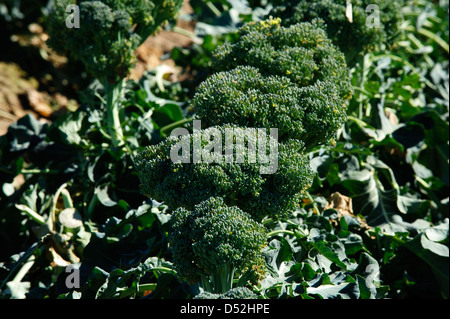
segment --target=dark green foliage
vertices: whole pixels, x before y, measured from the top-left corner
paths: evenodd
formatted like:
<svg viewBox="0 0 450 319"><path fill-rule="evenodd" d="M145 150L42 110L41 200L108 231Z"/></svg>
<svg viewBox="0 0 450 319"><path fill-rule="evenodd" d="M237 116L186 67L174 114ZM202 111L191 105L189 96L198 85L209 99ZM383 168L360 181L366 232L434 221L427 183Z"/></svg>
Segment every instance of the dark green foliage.
<svg viewBox="0 0 450 319"><path fill-rule="evenodd" d="M234 126L223 126L210 128L180 137L169 137L157 145L149 146L136 157L135 163L141 183L141 193L156 200L164 202L171 208L185 207L190 210L198 203L207 199L212 196L221 196L228 205L235 205L252 215L255 220L261 220L267 216L274 218L286 216L296 208L304 192L310 186L313 174L306 159L302 154L303 142L291 140L288 144L279 144L273 137L266 136L270 147L265 145L266 149L261 149L275 156L277 160L276 172L270 172L272 163L264 163L257 155L254 162L250 161L248 157L249 153L247 147L240 148L234 144L234 154L244 154L246 159L241 163L237 163L236 159L229 163L221 160L210 163L204 162L194 163L192 151L185 159L189 163L174 163L170 157L171 149L180 145L193 145L197 139L202 139L202 148L208 145L208 136L218 133L222 136L224 141L217 150L225 154L226 148L226 131ZM235 140L242 139L251 144L257 145L257 129L242 129L234 127ZM269 173L260 174L265 171ZM277 147L278 154L275 153Z"/></svg>
<svg viewBox="0 0 450 319"><path fill-rule="evenodd" d="M307 150L319 144L329 142L334 136L336 131L342 126L346 119L346 105L339 95L339 88L334 83L318 81L312 85L304 87L299 87L293 84L289 78L280 76L269 76L265 77L254 67L239 66L235 69L217 73L211 76L199 86L191 104L196 116L207 126L227 124L232 123L237 125L270 129L278 127L279 139L283 141L292 138L303 141Z"/></svg>
<svg viewBox="0 0 450 319"><path fill-rule="evenodd" d="M144 146L157 143L164 128L177 127L186 122L174 86L181 86L179 81L167 85L161 74L146 73L140 83L127 82L118 107L126 147L114 148L109 135L104 104L97 97L103 94L103 88L96 84L76 112L52 118L49 125L28 115L10 126L7 134L0 139L0 298L57 299L129 298L133 299L238 298L251 290L264 299L397 299L447 299L449 295L449 200L448 148L449 132L448 105L448 1L410 1L401 10L405 13L404 36L390 49L371 52L352 72L352 83L358 88L348 106L349 116L333 148L315 149L309 156L310 166L318 173L308 191L309 195L291 215L279 220L264 219L268 247L262 250L267 272L261 280L252 270L234 278L233 289L224 293L214 293L197 284L190 286L179 281L174 270L172 248L168 243L173 213L165 204L150 200L139 194L137 173L133 168L133 155ZM0 16L5 46L2 62L15 63L39 82L39 93L51 87L48 82L49 64L40 63L39 48L24 46L23 39L31 35L27 28L32 23L39 22L38 14L48 1L0 0ZM257 12L246 12L245 1L202 2L203 15L195 14L189 18L209 24L202 52L189 47L180 48L189 61L182 65L187 73L194 76L209 68L209 54L218 42L207 38L219 30L233 31L240 19L252 19ZM69 263L74 266L80 262L80 287L69 288L68 280L76 278L64 268ZM167 307L167 303L152 302L153 310L160 307L169 318L180 317L180 307ZM240 16L231 16L226 3L242 7ZM214 5L222 15L220 20L213 17ZM239 98L252 92L239 87ZM10 95L1 86L0 95L9 100ZM69 68L81 71L71 58ZM190 2L195 12L199 12L196 0ZM227 90L236 88L233 83L225 86ZM39 70L39 75L30 69L30 65ZM282 93L290 92L288 88L279 88ZM64 93L53 87L51 93ZM81 227L71 228L76 220ZM267 80L275 76L264 73ZM194 96L190 89L185 96ZM231 278L228 271L222 278ZM311 6L321 1L309 1Z"/></svg>
<svg viewBox="0 0 450 319"><path fill-rule="evenodd" d="M102 1L78 1L80 13L80 28L66 28L66 20L69 15L66 11L67 6L76 2L72 0L64 0L62 1L53 1L52 11L47 17L47 28L50 35L49 44L58 51L64 53L69 53L71 57L81 60L90 74L95 78L104 79L114 82L126 76L130 68L134 65L135 59L134 53L138 46L159 27L161 23L174 17L183 2L179 0L170 0L150 1L146 0L134 1L127 0L115 1L108 0Z"/></svg>
<svg viewBox="0 0 450 319"><path fill-rule="evenodd" d="M268 20L248 23L238 30L240 39L234 43L227 43L217 48L213 55L212 66L215 71L231 70L240 65L257 67L264 76L271 75L286 76L295 84L301 87L313 85L318 81L327 81L338 85L340 97L346 100L350 98L352 94L349 74L343 54L329 40L321 22L317 20L311 22L291 25L287 27L281 26L281 19L268 19Z"/></svg>
<svg viewBox="0 0 450 319"><path fill-rule="evenodd" d="M401 9L404 1L377 0L352 0L352 16L353 22L350 22L346 14L347 0L321 0L317 1L301 0L286 1L274 0L270 0L274 7L268 15L282 18L282 24L286 26L300 22L311 21L316 18L320 18L324 20L327 27L328 36L345 54L349 65L353 65L356 62L354 58L359 55L367 52L386 44L392 44L392 41L399 32L399 28L402 18ZM380 25L376 27L369 26L373 21L371 15L373 12L365 9L370 5L374 5L378 6L379 10ZM369 21L369 25L365 23Z"/></svg>
<svg viewBox="0 0 450 319"><path fill-rule="evenodd" d="M171 219L172 230L169 241L174 257L174 264L180 279L189 283L194 283L201 280L204 288L209 292L224 293L231 289L234 275L241 275L248 270L252 271L258 276L263 275L265 271L264 261L262 250L266 244L266 230L262 225L256 222L246 213L234 206L227 206L221 197L216 198L212 197L194 207L192 211L180 208L175 211Z"/></svg>

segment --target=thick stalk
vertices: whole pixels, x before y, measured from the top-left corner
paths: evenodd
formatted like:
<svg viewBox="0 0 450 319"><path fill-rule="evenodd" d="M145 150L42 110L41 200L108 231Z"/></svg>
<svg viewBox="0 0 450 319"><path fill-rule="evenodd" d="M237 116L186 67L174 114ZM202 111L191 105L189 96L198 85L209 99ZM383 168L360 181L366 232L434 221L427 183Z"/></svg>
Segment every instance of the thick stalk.
<svg viewBox="0 0 450 319"><path fill-rule="evenodd" d="M106 102L107 116L107 120L108 128L111 139L112 146L115 147L121 146L124 142L123 133L120 121L119 113L120 109L120 100L123 95L123 91L125 83L122 78L118 83L112 84L106 81L103 81L104 83Z"/></svg>
<svg viewBox="0 0 450 319"><path fill-rule="evenodd" d="M234 267L226 266L224 266L219 268L218 275L218 279L216 276L216 291L220 293L224 293L228 291L232 288L235 270Z"/></svg>
<svg viewBox="0 0 450 319"><path fill-rule="evenodd" d="M217 293L222 294L232 289L233 282L235 270L235 268L231 266L227 265L218 266L214 274L210 276L201 276L202 287L206 291L213 293Z"/></svg>
<svg viewBox="0 0 450 319"><path fill-rule="evenodd" d="M364 55L359 58L359 66L361 71L360 78L360 82L357 86L364 90L367 74L367 70L368 64L367 66L368 56ZM362 120L364 118L363 115L364 114L363 105L364 99L361 93L360 93L358 97L358 103L359 107L358 114L358 118Z"/></svg>

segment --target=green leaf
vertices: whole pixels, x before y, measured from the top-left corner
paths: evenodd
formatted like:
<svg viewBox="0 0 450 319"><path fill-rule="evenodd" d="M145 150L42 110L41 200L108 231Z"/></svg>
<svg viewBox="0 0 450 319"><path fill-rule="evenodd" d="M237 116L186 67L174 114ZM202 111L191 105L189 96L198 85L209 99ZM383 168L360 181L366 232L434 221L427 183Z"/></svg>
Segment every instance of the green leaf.
<svg viewBox="0 0 450 319"><path fill-rule="evenodd" d="M352 255L360 251L363 247L363 241L361 236L357 234L349 232L346 233L344 238L344 232L340 231L339 236L341 238L341 242L343 243L345 247L345 251L347 255ZM345 220L345 218L341 218L341 220Z"/></svg>
<svg viewBox="0 0 450 319"><path fill-rule="evenodd" d="M339 241L331 242L326 240L325 231L323 230L318 230L313 228L310 232L308 239L317 250L318 252L329 260L345 270L347 269L347 264L343 261L347 261L347 257L345 253L345 248L343 244Z"/></svg>
<svg viewBox="0 0 450 319"><path fill-rule="evenodd" d="M175 104L168 103L157 110L168 115L171 120L175 122L183 119L183 114L181 109L179 105Z"/></svg>
<svg viewBox="0 0 450 319"><path fill-rule="evenodd" d="M79 212L74 208L66 208L58 214L58 219L61 224L65 227L69 228L70 229L76 229L81 227L82 225L82 218Z"/></svg>
<svg viewBox="0 0 450 319"><path fill-rule="evenodd" d="M72 112L68 113L64 116L57 119L54 125L52 125L49 134L52 138L65 144L70 145L80 145L82 141L81 135L79 135L83 133L83 122L86 118L86 113L81 110L77 110L76 112Z"/></svg>
<svg viewBox="0 0 450 319"><path fill-rule="evenodd" d="M112 207L116 205L118 203L117 202L111 199L108 193L108 189L109 189L108 185L104 185L100 186L95 189L95 193L98 199L104 206L108 207Z"/></svg>
<svg viewBox="0 0 450 319"><path fill-rule="evenodd" d="M393 138L400 143L406 148L410 148L418 144L423 141L425 137L425 133L422 125L417 124L412 122L402 126L395 130L392 134Z"/></svg>
<svg viewBox="0 0 450 319"><path fill-rule="evenodd" d="M377 137L375 138L379 141L384 139L388 135L395 131L397 129L397 125L390 121L387 117L384 110L384 99L381 99L378 103L374 101L374 108L373 113L372 124L376 129Z"/></svg>
<svg viewBox="0 0 450 319"><path fill-rule="evenodd" d="M421 235L421 244L423 248L428 250L432 252L437 255L444 257L449 257L449 247L439 243L434 242L430 240L425 236Z"/></svg>
<svg viewBox="0 0 450 319"><path fill-rule="evenodd" d="M14 280L7 283L6 282L7 289L10 295L11 295L11 299L25 299L26 295L29 291L31 286L31 282L22 282L14 281Z"/></svg>
<svg viewBox="0 0 450 319"><path fill-rule="evenodd" d="M108 299L112 298L117 297L117 294L119 290L120 292L120 287L118 287L120 278L124 273L124 271L120 269L114 269L107 277L105 282L98 290L95 298L98 299Z"/></svg>
<svg viewBox="0 0 450 319"><path fill-rule="evenodd" d="M403 152L406 150L405 149L404 145L397 141L395 138L391 137L385 137L382 141L370 140L370 143L375 146L380 147L385 147L392 150L396 150L397 149L401 151L399 152Z"/></svg>
<svg viewBox="0 0 450 319"><path fill-rule="evenodd" d="M287 278L297 275L291 273L291 268L295 265L295 261L289 261L287 260L289 256L292 256L289 250L291 249L286 246L287 241L284 243L277 239L273 239L269 244L270 249L263 252L265 259L267 269L268 273L264 279L260 283L261 287L266 294L268 290L274 290L278 284L283 287L288 284ZM284 288L281 289L282 292Z"/></svg>
<svg viewBox="0 0 450 319"><path fill-rule="evenodd" d="M27 149L34 144L37 144L36 141L43 140L45 137L45 132L48 126L41 123L32 115L28 114L17 121L11 124L8 129L8 134L11 138L10 145L10 151L15 152L22 151Z"/></svg>
<svg viewBox="0 0 450 319"><path fill-rule="evenodd" d="M301 270L304 278L308 281L313 279L316 275L316 273L312 267L307 263L303 263L302 269Z"/></svg>
<svg viewBox="0 0 450 319"><path fill-rule="evenodd" d="M276 262L279 266L281 263L282 262L287 262L291 260L293 256L293 251L289 243L286 239L282 238L280 238L281 246L279 249L279 253L278 253Z"/></svg>
<svg viewBox="0 0 450 319"><path fill-rule="evenodd" d="M343 185L355 192L356 190L356 195L352 196L353 209L357 215L358 214L365 216L367 223L371 226L378 226L391 221L393 215L400 213L400 211L397 206L397 199L398 191L394 189L387 191L381 190L372 174L366 182L356 181L343 181Z"/></svg>
<svg viewBox="0 0 450 319"><path fill-rule="evenodd" d="M326 218L322 216L318 215L314 215L306 218L306 222L308 226L308 227L313 228L324 229L329 232L332 230L332 227L329 220Z"/></svg>
<svg viewBox="0 0 450 319"><path fill-rule="evenodd" d="M449 225L448 220L447 218L446 222L434 227L426 229L425 233L428 239L434 242L440 242L446 240L448 240L449 236Z"/></svg>
<svg viewBox="0 0 450 319"><path fill-rule="evenodd" d="M346 171L341 174L344 180L340 183L348 189L352 198L353 209L355 213L363 215L370 226L379 226L384 224L398 221L397 217L406 214L416 214L420 215L427 211L429 207L429 202L424 200L418 199L412 196L400 195L399 187L396 180L392 169L378 159L371 156L367 158L366 169L359 171Z"/></svg>
<svg viewBox="0 0 450 319"><path fill-rule="evenodd" d="M364 252L361 255L359 259L358 266L352 273L352 275L356 276L361 299L375 299L377 295L377 287L379 286L380 278L380 268L378 263L373 257L368 254Z"/></svg>
<svg viewBox="0 0 450 319"><path fill-rule="evenodd" d="M433 272L438 283L444 296L449 297L449 251L448 247L431 241L426 238L425 234L418 234L415 238L411 240L406 242L405 246L411 250L415 254L428 264Z"/></svg>
<svg viewBox="0 0 450 319"><path fill-rule="evenodd" d="M176 105L177 104L168 103L161 107L154 110L152 118L155 123L156 123L159 128L164 127L169 125L175 122L179 121L183 119L183 115L180 106Z"/></svg>
<svg viewBox="0 0 450 319"><path fill-rule="evenodd" d="M408 196L404 195L398 195L397 200L397 206L400 212L404 214L414 214L419 216L423 216L428 210L430 206L430 201L417 198L416 198L411 195Z"/></svg>
<svg viewBox="0 0 450 319"><path fill-rule="evenodd" d="M265 252L264 251L264 255L266 260L266 264L272 276L277 277L281 266L285 261L290 261L292 257L292 251L288 242L282 238L278 239L271 240L269 244L270 249Z"/></svg>
<svg viewBox="0 0 450 319"><path fill-rule="evenodd" d="M322 285L318 287L308 287L307 290L308 295L318 295L322 299L353 299L359 295L358 286L352 283L342 283L337 285Z"/></svg>

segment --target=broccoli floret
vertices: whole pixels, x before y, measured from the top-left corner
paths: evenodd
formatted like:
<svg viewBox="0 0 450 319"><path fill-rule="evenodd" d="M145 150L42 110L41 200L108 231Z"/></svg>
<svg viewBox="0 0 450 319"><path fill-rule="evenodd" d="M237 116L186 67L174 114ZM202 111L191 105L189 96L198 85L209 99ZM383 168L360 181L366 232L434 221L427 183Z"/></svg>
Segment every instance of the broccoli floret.
<svg viewBox="0 0 450 319"><path fill-rule="evenodd" d="M303 0L293 0L289 1L275 0L269 0L275 7L270 11L269 16L280 17L282 20L282 24L286 26L300 22L311 21L316 18L320 18L324 20L327 27L328 36L344 52L348 65L353 66L357 60L357 56L378 48L383 45L389 45L399 33L399 27L402 20L401 8L402 8L404 1L378 0L352 0L352 19L350 20L346 13L347 5L347 0L321 0L317 1ZM379 10L379 14L380 24L374 27L372 25L372 11L370 5L376 5Z"/></svg>
<svg viewBox="0 0 450 319"><path fill-rule="evenodd" d="M253 272L259 277L265 274L265 265L262 250L266 245L266 230L264 226L253 220L249 215L235 206L227 206L221 197L211 198L195 206L192 211L182 208L177 209L173 214L170 222L172 231L169 237L169 243L172 251L174 265L180 280L191 284L200 281L204 290L213 293L224 293L232 289L233 279L249 271Z"/></svg>
<svg viewBox="0 0 450 319"><path fill-rule="evenodd" d="M260 221L267 216L275 219L284 217L296 209L307 188L311 186L313 174L308 161L302 153L304 145L301 141L293 140L281 144L267 132L263 135L260 129L248 128L240 128L230 125L225 125L196 131L191 134L177 137L169 137L157 145L150 146L138 154L135 160L135 164L140 180L141 193L155 200L162 201L172 209L180 207L191 209L197 204L213 196L221 196L228 205L235 205L247 212L256 220ZM201 148L207 151L210 137L215 135L221 138L220 145L213 152L227 155L219 157L214 162L195 161L195 151L188 151L201 140ZM171 151L184 144L188 152L182 160L174 162ZM258 150L254 152L247 145L258 145Z"/></svg>
<svg viewBox="0 0 450 319"><path fill-rule="evenodd" d="M216 294L205 291L202 292L194 297L193 299L258 299L258 296L253 292L249 289L245 287L237 287L230 290L223 294Z"/></svg>
<svg viewBox="0 0 450 319"><path fill-rule="evenodd" d="M351 98L352 92L349 71L346 64L344 56L338 48L334 46L329 39L320 20L295 24L287 27L281 26L281 19L270 19L262 21L247 23L238 30L239 38L235 43L227 42L213 51L212 66L215 71L224 71L233 69L240 65L256 67L265 76L275 75L284 76L290 79L292 83L302 87L313 85L319 81L332 83L337 85L339 96L346 100Z"/></svg>
<svg viewBox="0 0 450 319"><path fill-rule="evenodd" d="M264 128L278 128L278 137L282 141L292 138L302 140L305 144L305 149L309 150L318 144L326 143L332 140L336 132L345 122L347 107L343 99L339 97L339 90L336 83L317 81L313 84L305 87L299 87L293 84L289 78L278 76L263 76L256 68L247 66L239 66L235 69L216 73L200 84L190 106L198 118L207 126L228 124L233 123L237 125Z"/></svg>
<svg viewBox="0 0 450 319"><path fill-rule="evenodd" d="M58 52L67 53L73 58L81 60L89 74L98 79L106 79L110 82L114 83L126 76L135 62L135 49L165 21L172 18L180 8L182 0L166 0L154 1L142 0L138 1L126 0L81 1L67 0L53 0L50 13L48 14L46 26L50 35L49 44ZM66 28L66 22L67 16L66 9L69 4L78 4L80 13L80 28Z"/></svg>
<svg viewBox="0 0 450 319"><path fill-rule="evenodd" d="M124 142L119 110L124 96L125 79L136 60L135 52L139 45L160 26L160 24L174 16L181 6L183 0L160 0L156 1L140 0L110 0L96 1L52 0L51 12L47 16L47 30L50 34L49 45L59 52L66 53L71 57L80 60L89 74L100 81L104 90L104 96L102 100L106 107L107 114L106 118L112 145L114 147L122 146ZM66 21L69 17L66 12L68 5L78 4L79 12L79 28L66 28Z"/></svg>

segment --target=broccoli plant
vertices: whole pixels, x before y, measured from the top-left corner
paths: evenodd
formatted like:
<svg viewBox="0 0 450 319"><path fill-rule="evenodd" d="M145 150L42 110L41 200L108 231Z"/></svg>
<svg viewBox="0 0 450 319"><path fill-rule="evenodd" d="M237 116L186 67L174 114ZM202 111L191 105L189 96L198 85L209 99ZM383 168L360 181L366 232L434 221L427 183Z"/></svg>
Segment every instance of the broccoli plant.
<svg viewBox="0 0 450 319"><path fill-rule="evenodd" d="M115 1L111 0L95 1L54 0L47 18L47 29L50 36L49 43L56 51L67 54L71 57L80 60L88 73L102 83L105 93L104 103L106 107L109 132L113 146L120 146L123 142L123 134L120 122L120 102L124 94L125 78L135 62L135 49L159 28L162 23L174 17L182 4L182 0L162 0L156 1L142 0L138 1L128 0ZM79 12L79 28L70 28L66 26L66 21L69 17L65 10L72 4L78 4Z"/></svg>
<svg viewBox="0 0 450 319"><path fill-rule="evenodd" d="M169 137L160 143L148 147L137 155L135 163L141 183L141 193L158 201L162 201L172 209L182 207L193 209L195 205L211 197L218 196L222 197L227 205L237 206L252 216L255 220L260 221L267 216L275 219L285 217L296 209L306 190L312 183L313 174L308 161L302 153L303 145L301 141L293 140L285 144L278 143L272 136L264 134L258 135L258 130L253 128L241 128L227 125L196 131L192 134L176 137ZM174 161L173 152L180 145L184 145L188 150L197 140L203 152L201 161L195 162L195 152L189 153L180 161ZM210 139L214 134L215 141L221 138L224 142L210 153L206 152L211 144ZM225 154L231 151L231 157L219 156L210 161L206 158L218 153ZM254 153L249 145L257 146ZM266 156L259 156L262 152Z"/></svg>
<svg viewBox="0 0 450 319"><path fill-rule="evenodd" d="M281 19L269 19L264 21L248 23L238 30L239 37L236 42L223 44L213 54L213 74L200 85L190 105L196 117L209 127L200 131L195 128L191 135L184 129L139 153L135 162L141 184L141 193L166 204L173 210L173 232L170 239L175 266L181 279L191 284L200 280L205 291L223 297L225 292L231 289L235 270L239 275L248 269L262 270L261 249L265 240L260 224L266 217L276 220L287 218L297 208L312 182L313 174L305 154L318 144L329 142L346 118L346 103L352 95L349 71L343 54L327 37L323 24L318 20L296 24L288 27L281 26ZM271 129L276 129L277 135L265 135Z"/></svg>
<svg viewBox="0 0 450 319"><path fill-rule="evenodd" d="M281 76L263 76L258 69L248 66L239 66L233 70L216 73L200 84L189 106L195 111L195 116L208 126L232 123L238 125L265 128L278 128L278 140L298 139L305 143L306 152L319 144L328 143L333 140L336 132L345 122L347 106L339 95L339 87L332 82L317 80L314 84L303 87L297 87L289 78Z"/></svg>
<svg viewBox="0 0 450 319"><path fill-rule="evenodd" d="M173 251L174 261L179 278L191 284L200 281L205 291L215 293L225 293L233 287L233 280L241 275L250 273L250 277L258 278L265 274L265 265L262 250L266 245L266 230L263 225L255 221L246 213L234 206L227 206L221 197L211 198L195 206L192 211L182 208L176 210L171 219L172 231L169 238L170 247Z"/></svg>
<svg viewBox="0 0 450 319"><path fill-rule="evenodd" d="M274 0L269 0L274 6L268 16L280 17L283 21L283 25L288 26L299 22L312 21L313 19L320 18L324 20L329 37L345 54L348 64L353 66L357 60L357 56L385 45L389 45L399 32L402 19L401 9L405 1L375 0L321 0L317 1L299 0L288 1Z"/></svg>

